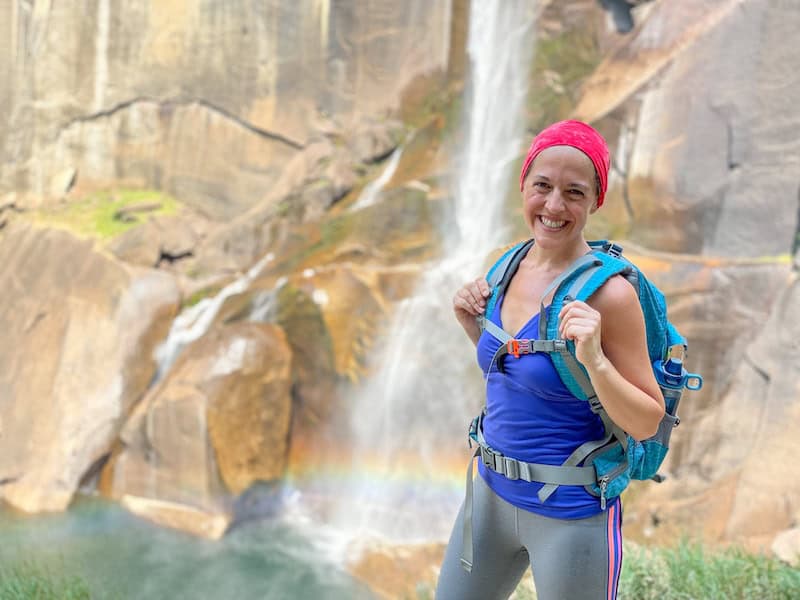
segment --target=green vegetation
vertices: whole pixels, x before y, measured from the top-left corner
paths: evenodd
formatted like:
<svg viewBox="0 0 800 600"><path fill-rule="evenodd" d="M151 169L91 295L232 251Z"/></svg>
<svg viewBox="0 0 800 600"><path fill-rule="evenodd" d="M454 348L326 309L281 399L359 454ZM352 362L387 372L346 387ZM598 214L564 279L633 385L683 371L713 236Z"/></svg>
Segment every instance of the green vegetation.
<svg viewBox="0 0 800 600"><path fill-rule="evenodd" d="M68 201L57 207L36 212L33 217L38 221L53 226L65 228L83 237L91 237L103 240L112 238L144 222L149 215L176 214L179 204L174 198L162 192L152 190L114 189L88 195L82 198Z"/></svg>
<svg viewBox="0 0 800 600"><path fill-rule="evenodd" d="M715 552L710 551L698 543L683 542L673 548L651 549L626 547L619 597L625 600L680 600L703 599L743 600L747 599L772 600L788 600L800 597L800 569L790 567L773 558L750 554L736 548Z"/></svg>
<svg viewBox="0 0 800 600"><path fill-rule="evenodd" d="M77 576L66 574L25 562L9 566L0 566L0 599L5 600L87 600L92 597L87 583Z"/></svg>

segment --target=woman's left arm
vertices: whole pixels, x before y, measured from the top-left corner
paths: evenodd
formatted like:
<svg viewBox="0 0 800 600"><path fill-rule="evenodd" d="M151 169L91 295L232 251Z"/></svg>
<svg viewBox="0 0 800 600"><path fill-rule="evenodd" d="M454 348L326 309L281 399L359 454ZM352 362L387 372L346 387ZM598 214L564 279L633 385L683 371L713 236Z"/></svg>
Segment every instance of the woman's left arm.
<svg viewBox="0 0 800 600"><path fill-rule="evenodd" d="M598 398L613 422L639 441L655 435L664 413L664 400L652 370L648 354L644 319L635 289L619 275L608 280L590 299L589 304L577 301L566 304L559 315L561 338L574 340L576 345L576 357L586 368Z"/></svg>

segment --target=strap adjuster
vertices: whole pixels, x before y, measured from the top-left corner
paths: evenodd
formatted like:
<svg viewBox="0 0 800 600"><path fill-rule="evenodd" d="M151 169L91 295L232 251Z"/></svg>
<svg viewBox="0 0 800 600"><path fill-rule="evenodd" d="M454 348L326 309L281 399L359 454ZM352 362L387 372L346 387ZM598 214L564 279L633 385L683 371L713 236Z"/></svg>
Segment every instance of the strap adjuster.
<svg viewBox="0 0 800 600"><path fill-rule="evenodd" d="M533 352L533 347L532 340L528 339L511 339L506 344L507 353L512 355L516 358L523 354L529 354Z"/></svg>
<svg viewBox="0 0 800 600"><path fill-rule="evenodd" d="M497 471L496 459L498 455L488 447L481 446L481 457L482 461L486 467L494 471Z"/></svg>
<svg viewBox="0 0 800 600"><path fill-rule="evenodd" d="M609 242L607 248L607 253L613 257L618 259L623 253L623 249L620 245L613 242Z"/></svg>
<svg viewBox="0 0 800 600"><path fill-rule="evenodd" d="M593 413L597 413L602 410L604 410L602 405L599 399L596 395L594 395L588 398L588 402Z"/></svg>
<svg viewBox="0 0 800 600"><path fill-rule="evenodd" d="M502 457L502 461L504 465L503 475L510 480L517 480L520 476L518 464L520 464L515 459L507 457Z"/></svg>

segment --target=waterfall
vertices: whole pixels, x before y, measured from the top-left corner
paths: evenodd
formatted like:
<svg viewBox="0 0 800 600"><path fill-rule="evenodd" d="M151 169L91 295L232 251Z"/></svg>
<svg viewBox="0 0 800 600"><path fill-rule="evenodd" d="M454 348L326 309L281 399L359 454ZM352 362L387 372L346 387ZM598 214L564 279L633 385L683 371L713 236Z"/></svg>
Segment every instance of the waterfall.
<svg viewBox="0 0 800 600"><path fill-rule="evenodd" d="M524 0L472 0L468 44L470 73L462 152L453 158L451 189L455 197L450 234L444 241L445 257L429 265L414 295L399 305L386 342L382 360L352 405L350 430L354 459L352 481L347 481L334 521L353 541L377 537L397 542L409 542L446 539L463 493L464 470L467 464L466 430L472 417L481 409L483 388L472 345L454 319L451 304L454 293L463 283L479 275L489 252L505 243L502 208L516 174L510 169L524 147L522 116L533 44L535 4Z"/></svg>
<svg viewBox="0 0 800 600"><path fill-rule="evenodd" d="M155 350L155 356L157 363L157 369L154 383L162 379L169 370L185 346L198 339L208 330L226 299L234 295L245 292L253 281L268 263L274 260L274 254L268 253L244 274L220 290L214 297L201 299L198 303L183 310L174 320L166 340Z"/></svg>
<svg viewBox="0 0 800 600"><path fill-rule="evenodd" d="M393 177L401 158L402 152L402 147L400 146L394 150L390 157L387 165L380 176L365 186L358 198L353 204L350 209L352 211L358 210L372 205L378 200L382 191L386 185Z"/></svg>

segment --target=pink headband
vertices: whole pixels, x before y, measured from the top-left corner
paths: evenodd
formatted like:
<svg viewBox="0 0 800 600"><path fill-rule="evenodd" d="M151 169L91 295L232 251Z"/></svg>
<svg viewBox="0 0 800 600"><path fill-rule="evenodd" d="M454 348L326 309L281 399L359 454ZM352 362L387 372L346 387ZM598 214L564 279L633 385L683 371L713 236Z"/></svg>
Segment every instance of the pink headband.
<svg viewBox="0 0 800 600"><path fill-rule="evenodd" d="M534 139L529 149L520 174L520 190L522 191L525 178L531 165L538 154L542 151L553 146L570 146L581 150L592 162L600 182L600 191L597 202L599 208L602 204L607 190L608 178L608 172L610 168L610 156L608 147L604 139L594 128L583 122L574 120L565 120L551 125L540 132Z"/></svg>

